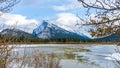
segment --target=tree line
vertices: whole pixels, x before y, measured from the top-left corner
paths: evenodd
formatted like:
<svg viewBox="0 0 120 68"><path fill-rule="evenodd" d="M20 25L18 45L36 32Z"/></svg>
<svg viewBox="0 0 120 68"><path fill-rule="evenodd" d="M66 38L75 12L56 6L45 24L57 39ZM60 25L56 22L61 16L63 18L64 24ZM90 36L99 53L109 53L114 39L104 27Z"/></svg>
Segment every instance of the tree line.
<svg viewBox="0 0 120 68"><path fill-rule="evenodd" d="M34 37L30 38L23 35L17 36L10 36L4 35L0 35L0 42L2 43L7 42L12 43L12 42L16 43L19 42L17 43L21 42L22 44L22 42L31 43L41 43L54 42L87 42L84 40L79 38L65 37L49 38L46 38L46 39ZM4 40L3 41L3 39L4 39Z"/></svg>

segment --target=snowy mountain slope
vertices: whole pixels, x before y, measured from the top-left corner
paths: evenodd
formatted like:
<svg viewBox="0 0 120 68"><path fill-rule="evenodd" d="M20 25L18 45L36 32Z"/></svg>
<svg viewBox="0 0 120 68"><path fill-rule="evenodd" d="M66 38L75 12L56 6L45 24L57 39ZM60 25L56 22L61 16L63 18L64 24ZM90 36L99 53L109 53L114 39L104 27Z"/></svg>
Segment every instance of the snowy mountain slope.
<svg viewBox="0 0 120 68"><path fill-rule="evenodd" d="M86 36L80 35L76 33L68 31L62 28L61 28L54 24L46 22L47 21L43 21L43 23L35 29L34 29L32 34L35 36L39 37L40 38L54 38L67 37L78 38L86 40L88 40L91 39Z"/></svg>
<svg viewBox="0 0 120 68"><path fill-rule="evenodd" d="M53 23L59 27L62 28L68 31L76 33L82 36L83 35L83 36L86 36L90 38L92 38L92 36L90 35L89 29L91 28L90 26L83 26L83 25L81 25L78 23L77 22L74 23L74 22L73 23L72 22L68 24L60 23L55 21L51 21L51 23ZM73 24L71 25L71 24Z"/></svg>
<svg viewBox="0 0 120 68"><path fill-rule="evenodd" d="M36 36L33 36L33 35L23 31L18 29L4 29L4 30L0 32L1 35L14 36L20 36L24 35L25 37L32 38Z"/></svg>

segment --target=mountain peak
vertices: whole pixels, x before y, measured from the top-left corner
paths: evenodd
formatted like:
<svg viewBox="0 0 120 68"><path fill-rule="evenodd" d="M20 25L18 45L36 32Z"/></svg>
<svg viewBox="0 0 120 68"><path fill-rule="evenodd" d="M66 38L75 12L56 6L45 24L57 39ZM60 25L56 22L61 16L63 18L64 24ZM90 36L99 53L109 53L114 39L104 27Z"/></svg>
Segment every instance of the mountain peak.
<svg viewBox="0 0 120 68"><path fill-rule="evenodd" d="M49 23L45 20L44 19L41 25L42 26L47 26L48 24Z"/></svg>
<svg viewBox="0 0 120 68"><path fill-rule="evenodd" d="M47 21L43 20L42 24L35 29L34 29L32 34L35 36L36 36L40 38L48 38L44 35L46 34L40 34L43 33L43 32L48 26L49 25ZM40 36L38 36L38 35L39 35Z"/></svg>
<svg viewBox="0 0 120 68"><path fill-rule="evenodd" d="M35 29L33 31L33 35L38 37L41 38L62 38L66 37L73 38L77 38L86 39L84 40L89 39L87 36L82 36L76 33L68 31L62 28L57 26L57 25L50 23L49 23L45 21L43 21L43 23Z"/></svg>

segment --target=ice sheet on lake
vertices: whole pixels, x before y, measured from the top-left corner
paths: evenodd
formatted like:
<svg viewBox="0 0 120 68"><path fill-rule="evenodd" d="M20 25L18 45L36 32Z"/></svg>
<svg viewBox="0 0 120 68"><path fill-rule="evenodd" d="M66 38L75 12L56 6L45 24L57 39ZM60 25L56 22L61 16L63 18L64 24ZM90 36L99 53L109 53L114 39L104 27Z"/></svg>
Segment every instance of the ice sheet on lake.
<svg viewBox="0 0 120 68"><path fill-rule="evenodd" d="M113 60L120 61L120 53L114 53L110 55L107 55L109 56L104 58L108 60Z"/></svg>

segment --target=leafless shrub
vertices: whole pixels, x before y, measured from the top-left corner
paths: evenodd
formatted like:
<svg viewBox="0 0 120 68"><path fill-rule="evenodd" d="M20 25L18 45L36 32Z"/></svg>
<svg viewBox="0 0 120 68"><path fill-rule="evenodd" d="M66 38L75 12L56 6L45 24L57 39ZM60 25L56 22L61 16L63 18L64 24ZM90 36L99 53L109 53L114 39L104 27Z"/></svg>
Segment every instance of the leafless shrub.
<svg viewBox="0 0 120 68"><path fill-rule="evenodd" d="M61 68L60 63L60 59L56 58L54 53L50 54L49 56L47 55L42 54L40 51L34 51L35 54L33 55L31 59L28 60L29 63L28 66L30 65L31 67L31 65L35 68ZM32 61L29 61L30 60Z"/></svg>
<svg viewBox="0 0 120 68"><path fill-rule="evenodd" d="M9 63L13 61L16 57L17 54L11 51L17 46L9 46L9 41L8 39L6 43L6 39L7 39L4 35L4 39L0 40L3 42L0 44L0 68L6 68Z"/></svg>

